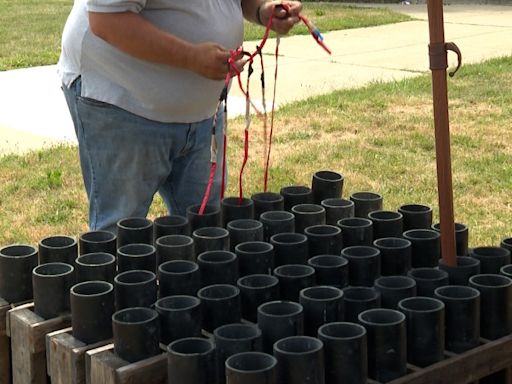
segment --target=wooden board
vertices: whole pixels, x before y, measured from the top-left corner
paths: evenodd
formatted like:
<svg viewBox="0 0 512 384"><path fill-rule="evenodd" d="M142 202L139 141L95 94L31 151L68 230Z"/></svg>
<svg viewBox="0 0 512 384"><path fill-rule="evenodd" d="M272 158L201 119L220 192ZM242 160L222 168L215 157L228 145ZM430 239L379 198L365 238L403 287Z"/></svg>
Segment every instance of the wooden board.
<svg viewBox="0 0 512 384"><path fill-rule="evenodd" d="M129 363L115 355L113 344L111 344L92 350L86 351L86 375L88 384L138 384L142 383L163 384L167 384L167 357L165 353L134 363Z"/></svg>
<svg viewBox="0 0 512 384"><path fill-rule="evenodd" d="M11 307L4 299L0 298L0 384L11 384L11 359L10 340L7 335L6 328L6 318L7 314Z"/></svg>
<svg viewBox="0 0 512 384"><path fill-rule="evenodd" d="M49 382L47 374L46 363L46 355L45 336L49 333L61 329L69 327L71 320L70 315L61 316L57 318L46 320L42 318L33 312L33 303L11 309L8 313L7 318L11 338L12 360L12 376L13 384L46 384Z"/></svg>
<svg viewBox="0 0 512 384"><path fill-rule="evenodd" d="M512 365L512 335L511 335L492 341L482 340L483 345L460 354L448 353L449 357L446 359L423 369L419 369L407 375L387 383L390 384L466 384L475 382L485 377L498 372L503 371L499 376L503 377L498 381L494 380L493 384L512 384L512 377L510 373L510 368Z"/></svg>
<svg viewBox="0 0 512 384"><path fill-rule="evenodd" d="M46 334L47 370L53 384L86 384L85 357L85 353L89 350L98 348L107 344L111 343L111 339L93 344L87 345L72 336L72 328L68 328Z"/></svg>
<svg viewBox="0 0 512 384"><path fill-rule="evenodd" d="M493 384L512 384L511 368L512 364L512 335L493 341L484 341L481 346L460 354L446 352L446 359L428 367L421 368L408 364L408 374L398 379L388 382L388 384L463 384L478 383L478 380L493 374L500 373L494 377L500 377L499 381L486 381ZM166 359L165 354L137 363L130 364L116 356L113 352L113 344L87 352L86 364L90 373L91 380L87 384L131 384L148 382L149 383L166 383ZM368 384L380 384L378 381L368 380Z"/></svg>

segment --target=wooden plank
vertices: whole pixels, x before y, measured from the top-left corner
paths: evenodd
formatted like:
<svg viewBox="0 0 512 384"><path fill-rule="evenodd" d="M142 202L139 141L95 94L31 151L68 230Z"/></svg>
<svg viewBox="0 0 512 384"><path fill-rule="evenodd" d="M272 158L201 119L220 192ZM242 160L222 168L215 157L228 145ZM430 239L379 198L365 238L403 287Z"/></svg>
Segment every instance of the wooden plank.
<svg viewBox="0 0 512 384"><path fill-rule="evenodd" d="M33 305L34 306L32 302L28 303L26 303L18 305L12 305L11 303L11 308L9 309L9 313L12 309L33 309ZM6 319L6 333L8 337L11 337L10 330L10 318L9 314L7 314Z"/></svg>
<svg viewBox="0 0 512 384"><path fill-rule="evenodd" d="M89 374L90 381L86 382L89 384L137 384L142 383L163 384L167 384L167 357L165 353L134 363L127 362L116 355L113 351L113 343L105 346L86 352L86 370Z"/></svg>
<svg viewBox="0 0 512 384"><path fill-rule="evenodd" d="M0 384L11 384L11 359L10 340L6 332L6 320L7 314L11 307L4 299L0 298Z"/></svg>
<svg viewBox="0 0 512 384"><path fill-rule="evenodd" d="M137 384L146 382L148 383L163 384L167 384L167 355L163 353L162 354L122 367L117 370L118 374L119 383L124 384Z"/></svg>
<svg viewBox="0 0 512 384"><path fill-rule="evenodd" d="M10 305L4 299L0 297L0 334L6 334L6 316L7 312L11 309Z"/></svg>
<svg viewBox="0 0 512 384"><path fill-rule="evenodd" d="M60 330L48 333L45 337L46 353L46 360L47 374L50 378L52 375L52 363L51 365L52 360L51 339L51 337L64 333L69 330L71 330L71 326Z"/></svg>
<svg viewBox="0 0 512 384"><path fill-rule="evenodd" d="M46 335L47 345L47 363L52 384L86 384L85 355L87 351L109 344L111 340L104 341L89 345L87 345L72 336L72 328L67 328Z"/></svg>
<svg viewBox="0 0 512 384"><path fill-rule="evenodd" d="M509 382L507 376L507 370L505 369L506 370L499 371L488 376L480 379L478 383L479 384L508 384Z"/></svg>
<svg viewBox="0 0 512 384"><path fill-rule="evenodd" d="M44 384L48 383L48 379L46 365L46 357L45 338L46 334L64 328L69 327L71 320L69 315L65 315L54 319L45 320L33 312L33 304L18 307L9 311L7 316L9 320L9 325L11 338L12 358L12 374L13 384Z"/></svg>
<svg viewBox="0 0 512 384"><path fill-rule="evenodd" d="M437 363L433 365L392 381L387 384L451 384L455 383L459 384L470 383L512 366L512 334L494 341L490 341L480 346Z"/></svg>
<svg viewBox="0 0 512 384"><path fill-rule="evenodd" d="M0 338L0 384L11 384L11 360L10 339L5 335L1 335Z"/></svg>
<svg viewBox="0 0 512 384"><path fill-rule="evenodd" d="M104 346L96 348L86 352L85 360L86 368L86 384L91 384L92 382L91 358L93 356L95 356L95 358L99 358L101 354L107 351L109 351L113 349L113 344L108 344ZM95 373L95 379L93 379L97 382L97 378L98 373Z"/></svg>
<svg viewBox="0 0 512 384"><path fill-rule="evenodd" d="M420 371L422 368L419 367L411 364L409 363L407 363L407 371L409 372L413 372Z"/></svg>

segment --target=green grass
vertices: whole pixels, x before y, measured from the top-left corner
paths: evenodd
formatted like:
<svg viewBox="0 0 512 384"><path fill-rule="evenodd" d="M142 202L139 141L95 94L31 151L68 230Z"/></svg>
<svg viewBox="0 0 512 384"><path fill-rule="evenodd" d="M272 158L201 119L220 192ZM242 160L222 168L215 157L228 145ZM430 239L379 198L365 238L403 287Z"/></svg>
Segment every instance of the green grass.
<svg viewBox="0 0 512 384"><path fill-rule="evenodd" d="M56 63L60 53L60 40L64 24L73 3L71 0L0 0L0 70L4 70Z"/></svg>
<svg viewBox="0 0 512 384"><path fill-rule="evenodd" d="M409 16L398 13L385 8L363 8L332 3L303 3L303 10L302 14L310 19L321 32L375 26L412 20ZM245 41L262 39L263 35L264 29L260 26L245 22ZM309 33L306 27L300 23L290 31L289 35L304 35Z"/></svg>
<svg viewBox="0 0 512 384"><path fill-rule="evenodd" d="M376 83L360 89L345 90L287 105L277 112L269 189L275 191L286 185L299 184L310 185L312 173L320 169L332 169L345 175L344 197L358 191L374 191L384 195L384 209L395 210L403 204L416 202L434 207L434 221L438 220L435 152L430 75L415 78L391 83ZM512 56L474 65L465 65L449 83L454 202L456 221L467 224L470 229L470 246L497 245L501 239L512 236L512 208L510 197L512 186L512 144L509 131L512 121L512 93L503 91L512 88ZM87 229L87 203L81 180L77 148L61 146L22 155L5 155L0 160L0 245L21 242L35 243L43 237L53 234L77 234ZM262 166L263 146L258 119L253 119L249 161L244 178L246 195L262 190ZM243 151L243 119L231 121L228 156L231 171L227 196L238 194L237 179ZM167 213L161 199L157 198L151 208L150 219Z"/></svg>
<svg viewBox="0 0 512 384"><path fill-rule="evenodd" d="M0 71L4 70L41 65L55 64L59 57L61 36L64 25L72 5L72 0L0 0ZM371 26L398 22L411 19L410 17L384 9L359 8L336 4L320 4L306 3L304 7L304 13L324 32L342 29ZM263 28L246 22L245 41L261 39L263 32ZM292 30L291 34L308 34L306 28L302 24Z"/></svg>
<svg viewBox="0 0 512 384"><path fill-rule="evenodd" d="M432 111L431 80L429 75L397 82L373 84L361 89L340 91L289 105L279 110L274 141L270 189L277 191L285 185L310 183L312 173L319 169L333 169L345 175L345 197L356 191L375 191L384 195L385 209L395 210L404 203L422 203L432 206L438 221L435 145ZM488 61L480 65L466 65L449 84L453 179L455 216L456 221L469 225L471 246L498 244L501 239L512 236L512 206L510 202L510 191L512 187L512 145L508 131L512 121L512 93L502 91L512 86L512 57ZM252 147L253 156L246 175L248 192L261 189L261 142ZM239 161L242 140L240 136L231 149L235 162ZM238 128L230 128L240 133L244 122L240 120ZM259 137L255 130L254 126L253 137Z"/></svg>

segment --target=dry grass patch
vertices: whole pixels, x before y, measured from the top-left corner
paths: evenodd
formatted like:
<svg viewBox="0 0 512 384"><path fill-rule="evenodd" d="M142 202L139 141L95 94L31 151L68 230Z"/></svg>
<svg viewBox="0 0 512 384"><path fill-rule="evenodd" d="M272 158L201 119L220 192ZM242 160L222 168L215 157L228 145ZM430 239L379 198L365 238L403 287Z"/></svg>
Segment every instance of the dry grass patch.
<svg viewBox="0 0 512 384"><path fill-rule="evenodd" d="M345 196L356 191L371 190L385 195L385 209L396 209L403 203L421 203L433 206L437 218L437 189L434 134L430 78L426 76L394 83L375 84L364 89L338 92L294 104L281 110L277 118L270 186L275 191L287 184L309 184L313 172L319 169L334 169L345 175ZM468 66L454 79L449 81L453 177L456 220L471 225L471 242L472 246L497 244L501 239L512 235L512 209L510 205L509 191L512 186L512 143L507 132L512 120L511 109L512 95L502 90L512 88L512 59L507 58L476 66ZM253 157L246 168L246 194L262 189L261 178L253 176L261 173L260 162ZM237 158L240 154L240 148L231 148L232 168L237 169ZM252 152L261 153L260 143L252 142ZM241 121L232 125L232 132L242 129ZM237 194L236 185L231 183L230 194ZM252 131L259 129L255 120Z"/></svg>
<svg viewBox="0 0 512 384"><path fill-rule="evenodd" d="M437 221L437 190L434 133L431 111L431 88L429 75L392 83L373 84L363 89L341 91L288 105L279 110L276 117L269 183L269 190L278 191L283 186L300 184L310 185L312 173L320 169L332 169L345 175L344 197L358 191L374 191L383 194L385 209L395 210L404 203L420 203L432 206ZM455 79L449 81L454 200L456 220L470 227L470 246L495 245L503 238L512 236L512 206L510 195L512 188L512 142L509 131L512 121L512 93L503 91L512 88L512 57L488 61L482 65L464 66ZM61 233L75 235L86 229L87 205L80 174L76 147L58 147L21 156L4 156L0 161L0 245L16 242L35 243L44 236ZM251 127L250 157L244 176L244 190L246 197L263 189L264 144L261 123L255 118ZM238 195L238 179L243 151L243 118L230 121L228 160L230 165L227 196ZM150 219L167 213L160 198L156 198L151 208Z"/></svg>

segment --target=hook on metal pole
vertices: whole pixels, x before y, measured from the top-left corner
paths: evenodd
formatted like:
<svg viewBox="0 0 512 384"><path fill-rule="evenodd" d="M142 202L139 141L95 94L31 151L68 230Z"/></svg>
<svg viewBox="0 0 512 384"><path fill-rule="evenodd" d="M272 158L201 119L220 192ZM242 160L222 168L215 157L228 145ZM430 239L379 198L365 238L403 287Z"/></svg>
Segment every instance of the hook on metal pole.
<svg viewBox="0 0 512 384"><path fill-rule="evenodd" d="M451 72L449 72L449 76L452 77L454 76L456 72L460 69L462 62L462 55L460 50L456 44L452 42L447 42L445 45L446 50L455 52L457 55L457 66L455 70Z"/></svg>
<svg viewBox="0 0 512 384"><path fill-rule="evenodd" d="M449 77L453 77L460 68L462 63L462 55L460 50L456 44L452 42L440 42L429 44L430 70L445 70L448 68L447 51L454 51L457 55L457 66L455 70L449 73Z"/></svg>

